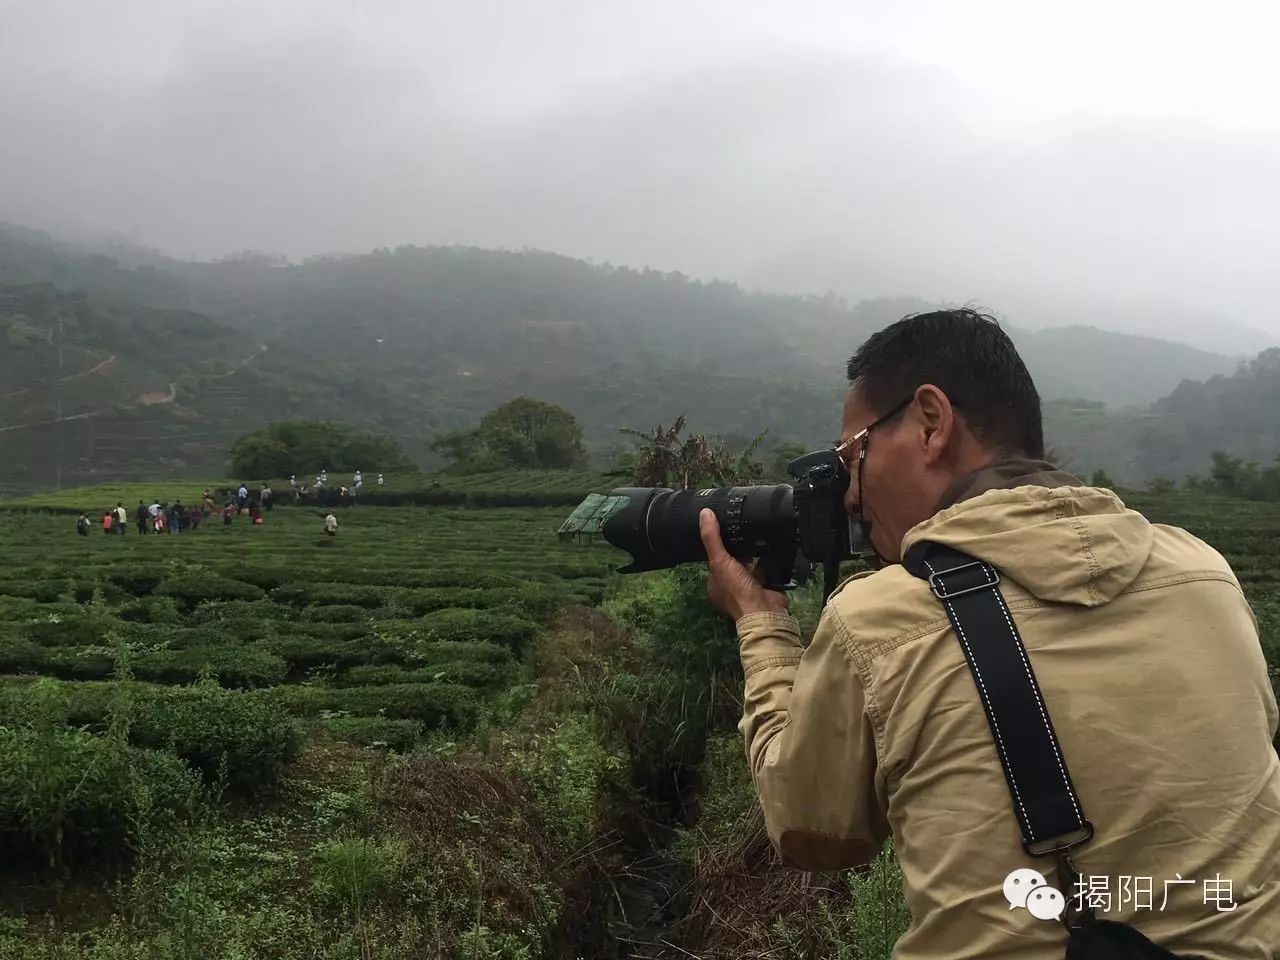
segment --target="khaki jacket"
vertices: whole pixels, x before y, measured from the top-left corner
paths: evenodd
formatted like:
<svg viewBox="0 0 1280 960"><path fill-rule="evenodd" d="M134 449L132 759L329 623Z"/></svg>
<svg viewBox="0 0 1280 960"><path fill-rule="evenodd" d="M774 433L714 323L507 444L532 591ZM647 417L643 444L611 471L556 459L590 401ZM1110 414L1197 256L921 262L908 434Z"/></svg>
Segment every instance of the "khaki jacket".
<svg viewBox="0 0 1280 960"><path fill-rule="evenodd" d="M1002 590L1024 640L1086 816L1097 835L1073 857L1097 896L1096 916L1127 921L1173 953L1219 960L1280 959L1280 761L1272 744L1279 718L1253 615L1228 564L1215 550L1181 529L1150 523L1107 490L1086 487L1069 475L1006 467L977 476L943 502L958 501L907 533L903 550L924 539L950 544L1001 569ZM897 960L962 957L1059 960L1067 939L1062 925L1010 907L1002 889L1014 869L1034 868L1056 885L1053 861L1024 855L1011 800L973 680L939 600L900 565L845 580L833 595L807 648L792 616L752 613L737 621L746 683L741 730L770 835L785 862L801 869L824 870L867 863L892 835L913 922L894 950Z"/></svg>

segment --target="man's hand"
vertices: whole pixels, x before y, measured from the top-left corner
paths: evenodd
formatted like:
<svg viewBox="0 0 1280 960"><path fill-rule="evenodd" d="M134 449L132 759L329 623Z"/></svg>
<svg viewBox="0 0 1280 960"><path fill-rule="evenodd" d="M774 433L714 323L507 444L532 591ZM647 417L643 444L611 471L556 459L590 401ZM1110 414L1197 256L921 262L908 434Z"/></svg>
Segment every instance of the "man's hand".
<svg viewBox="0 0 1280 960"><path fill-rule="evenodd" d="M762 612L786 613L788 600L784 593L765 589L758 578L763 576L763 566L757 563L753 571L727 553L722 541L717 518L712 510L703 507L699 516L700 533L708 559L709 574L707 592L712 605L736 621L749 613Z"/></svg>

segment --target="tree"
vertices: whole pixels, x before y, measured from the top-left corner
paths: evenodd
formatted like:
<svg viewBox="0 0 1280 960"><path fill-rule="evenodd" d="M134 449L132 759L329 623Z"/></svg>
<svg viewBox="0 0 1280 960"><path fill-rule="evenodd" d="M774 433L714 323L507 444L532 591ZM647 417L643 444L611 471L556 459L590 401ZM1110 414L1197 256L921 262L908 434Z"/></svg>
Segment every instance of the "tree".
<svg viewBox="0 0 1280 960"><path fill-rule="evenodd" d="M230 454L233 470L245 477L281 477L330 469L337 471L368 470L415 469L415 465L391 438L371 433L359 432L342 424L314 421L287 421L274 424L240 437L232 445Z"/></svg>
<svg viewBox="0 0 1280 960"><path fill-rule="evenodd" d="M783 442L773 447L773 457L768 466L768 476L782 480L788 479L787 464L791 461L808 452L807 448L800 444L792 442Z"/></svg>
<svg viewBox="0 0 1280 960"><path fill-rule="evenodd" d="M433 441L431 449L453 461L454 468L461 470L481 470L506 468L569 469L585 466L586 458L582 430L575 417L568 411L558 406L522 396L509 401L486 414L473 431L447 433Z"/></svg>
<svg viewBox="0 0 1280 960"><path fill-rule="evenodd" d="M1089 480L1091 486L1110 489L1114 489L1115 483L1103 469L1097 469Z"/></svg>
<svg viewBox="0 0 1280 960"><path fill-rule="evenodd" d="M723 486L758 482L764 475L764 466L753 458L765 435L761 432L740 454L734 455L723 441L710 440L704 434L691 434L681 440L679 436L686 423L683 414L668 428L658 425L647 433L628 428L621 431L635 439L637 446L631 461L633 483L638 485L691 489L708 485Z"/></svg>

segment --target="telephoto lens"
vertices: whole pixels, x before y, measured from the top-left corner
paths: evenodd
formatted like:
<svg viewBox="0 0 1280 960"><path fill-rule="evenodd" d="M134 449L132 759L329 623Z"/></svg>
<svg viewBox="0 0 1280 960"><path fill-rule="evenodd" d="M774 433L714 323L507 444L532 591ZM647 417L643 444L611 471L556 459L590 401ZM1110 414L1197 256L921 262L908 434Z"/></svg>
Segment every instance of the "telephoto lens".
<svg viewBox="0 0 1280 960"><path fill-rule="evenodd" d="M660 569L707 559L699 531L699 512L708 507L718 516L721 537L729 554L741 560L763 557L793 560L798 546L798 525L794 510L792 486L783 484L677 491L667 488L622 487L612 491L609 500L618 499L599 528L607 541L631 554L633 561L619 572L628 573Z"/></svg>
<svg viewBox="0 0 1280 960"><path fill-rule="evenodd" d="M787 470L796 480L795 485L784 484L741 486L678 491L665 487L619 487L606 494L590 494L557 531L562 538L600 533L609 543L631 554L631 562L618 572L631 573L663 569L707 560L700 533L699 514L704 507L712 510L718 519L721 538L729 554L742 561L761 560L764 586L781 591L807 583L817 565L823 569L824 603L835 585L840 562L867 554L860 528L846 512L843 502L851 477L835 450L825 449L789 461Z"/></svg>

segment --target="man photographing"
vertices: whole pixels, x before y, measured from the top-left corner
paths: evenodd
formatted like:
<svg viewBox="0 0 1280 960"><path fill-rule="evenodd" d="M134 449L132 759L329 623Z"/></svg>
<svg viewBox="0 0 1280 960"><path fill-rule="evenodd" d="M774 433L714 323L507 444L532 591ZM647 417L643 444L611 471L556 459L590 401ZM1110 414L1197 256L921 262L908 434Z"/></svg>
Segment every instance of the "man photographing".
<svg viewBox="0 0 1280 960"><path fill-rule="evenodd" d="M1217 960L1280 957L1280 763L1272 743L1279 719L1253 615L1228 564L1216 551L1181 529L1150 523L1108 490L1093 488L1045 461L1039 395L1012 342L991 318L957 309L906 318L870 337L850 360L839 451L852 475L844 507L861 523L883 567L845 580L833 594L807 647L782 593L764 589L748 568L725 552L714 513L699 514L712 603L735 620L746 681L741 732L770 837L786 864L825 871L868 863L891 835L913 923L894 949L896 958L993 957L1028 960L1063 956L1065 927L1011 909L1003 886L1014 870L1043 872L1053 884L1052 863L1027 853L982 683L939 591L909 567L917 544L940 544L998 570L1002 600L1033 667L1046 716L1026 719L1052 728L1093 836L1070 852L1082 877L1153 881L1155 902L1111 903L1105 918L1130 924L1165 950ZM1209 901L1207 882L1231 883L1232 899Z"/></svg>

